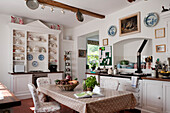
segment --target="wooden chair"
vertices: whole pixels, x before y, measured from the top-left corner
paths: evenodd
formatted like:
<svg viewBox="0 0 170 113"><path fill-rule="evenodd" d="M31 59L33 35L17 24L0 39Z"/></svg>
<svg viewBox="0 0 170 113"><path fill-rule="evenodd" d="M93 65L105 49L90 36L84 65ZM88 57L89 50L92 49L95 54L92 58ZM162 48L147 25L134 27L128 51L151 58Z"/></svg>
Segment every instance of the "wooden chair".
<svg viewBox="0 0 170 113"><path fill-rule="evenodd" d="M31 82L29 85L28 83L28 87L31 93L33 100L33 101L35 108L34 113L46 113L55 112L60 113L60 105L56 102L40 102L38 96L37 91L35 87Z"/></svg>

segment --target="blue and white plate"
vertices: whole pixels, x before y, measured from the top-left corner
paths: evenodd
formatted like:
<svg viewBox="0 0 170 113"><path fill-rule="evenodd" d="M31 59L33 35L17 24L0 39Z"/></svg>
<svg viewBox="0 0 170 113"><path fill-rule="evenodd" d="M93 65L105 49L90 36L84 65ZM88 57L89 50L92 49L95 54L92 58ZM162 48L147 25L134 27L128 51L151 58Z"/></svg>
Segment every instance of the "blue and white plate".
<svg viewBox="0 0 170 113"><path fill-rule="evenodd" d="M33 61L32 64L33 67L37 67L38 66L38 62L37 61Z"/></svg>
<svg viewBox="0 0 170 113"><path fill-rule="evenodd" d="M29 54L27 56L27 60L29 61L33 60L33 55Z"/></svg>
<svg viewBox="0 0 170 113"><path fill-rule="evenodd" d="M44 59L44 54L43 56L42 54L38 56L39 60L43 61Z"/></svg>
<svg viewBox="0 0 170 113"><path fill-rule="evenodd" d="M158 23L159 19L159 16L155 13L150 13L144 18L144 22L145 26L149 27L153 27L154 26Z"/></svg>
<svg viewBox="0 0 170 113"><path fill-rule="evenodd" d="M110 26L109 30L108 31L108 35L112 36L116 36L115 35L117 31L117 30L116 26Z"/></svg>

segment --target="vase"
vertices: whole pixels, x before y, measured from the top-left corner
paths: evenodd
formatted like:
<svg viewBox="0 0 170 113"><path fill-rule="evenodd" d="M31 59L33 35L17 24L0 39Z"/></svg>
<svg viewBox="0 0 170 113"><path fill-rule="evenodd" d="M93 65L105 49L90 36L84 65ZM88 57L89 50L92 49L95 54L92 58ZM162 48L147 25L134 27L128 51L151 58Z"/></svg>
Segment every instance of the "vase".
<svg viewBox="0 0 170 113"><path fill-rule="evenodd" d="M87 91L93 91L93 88L90 87L89 89L87 86Z"/></svg>
<svg viewBox="0 0 170 113"><path fill-rule="evenodd" d="M91 70L95 70L96 66L90 67L93 69Z"/></svg>

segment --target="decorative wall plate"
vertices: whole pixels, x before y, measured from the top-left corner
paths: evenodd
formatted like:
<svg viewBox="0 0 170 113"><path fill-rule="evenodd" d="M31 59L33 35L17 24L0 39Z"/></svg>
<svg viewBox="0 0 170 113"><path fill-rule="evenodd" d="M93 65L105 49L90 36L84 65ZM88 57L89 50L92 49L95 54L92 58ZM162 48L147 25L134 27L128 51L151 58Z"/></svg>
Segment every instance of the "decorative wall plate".
<svg viewBox="0 0 170 113"><path fill-rule="evenodd" d="M27 56L27 60L29 61L33 60L33 55L29 54Z"/></svg>
<svg viewBox="0 0 170 113"><path fill-rule="evenodd" d="M42 61L44 60L44 54L43 56L42 54L38 56L39 60Z"/></svg>
<svg viewBox="0 0 170 113"><path fill-rule="evenodd" d="M33 61L32 64L33 67L37 67L38 66L38 62L37 61Z"/></svg>
<svg viewBox="0 0 170 113"><path fill-rule="evenodd" d="M149 27L153 27L154 26L158 23L159 19L159 16L155 13L150 13L144 18L144 22L145 26Z"/></svg>
<svg viewBox="0 0 170 113"><path fill-rule="evenodd" d="M115 35L117 31L117 30L116 26L110 26L109 30L108 31L108 35L112 36L116 36Z"/></svg>

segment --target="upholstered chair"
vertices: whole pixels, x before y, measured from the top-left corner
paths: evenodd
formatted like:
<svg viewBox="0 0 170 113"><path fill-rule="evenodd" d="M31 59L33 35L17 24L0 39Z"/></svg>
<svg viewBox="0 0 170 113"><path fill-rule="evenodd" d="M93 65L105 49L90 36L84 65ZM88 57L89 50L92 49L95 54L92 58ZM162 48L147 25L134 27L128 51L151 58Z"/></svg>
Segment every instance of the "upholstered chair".
<svg viewBox="0 0 170 113"><path fill-rule="evenodd" d="M55 113L53 112L57 113L60 113L59 109L60 111L60 105L56 102L40 102L39 99L36 88L35 87L31 82L29 85L28 83L28 87L31 93L33 100L33 101L35 108L34 113Z"/></svg>
<svg viewBox="0 0 170 113"><path fill-rule="evenodd" d="M39 87L43 86L44 85L50 85L51 83L51 82L50 78L46 77L41 77L42 78L38 78L36 81L38 88L37 87L38 93L38 94L40 102L46 102L48 99L48 97L42 93L41 92L40 90L39 92Z"/></svg>

